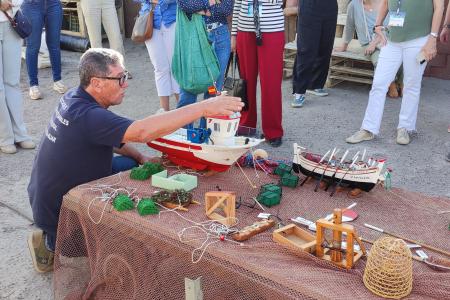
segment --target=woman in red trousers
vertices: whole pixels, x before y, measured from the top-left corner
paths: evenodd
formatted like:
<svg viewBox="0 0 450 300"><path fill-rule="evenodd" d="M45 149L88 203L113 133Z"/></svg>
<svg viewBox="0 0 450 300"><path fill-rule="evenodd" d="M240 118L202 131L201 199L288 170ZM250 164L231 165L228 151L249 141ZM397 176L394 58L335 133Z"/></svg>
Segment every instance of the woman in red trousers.
<svg viewBox="0 0 450 300"><path fill-rule="evenodd" d="M233 14L231 43L232 51L237 51L241 78L247 81L248 110L242 113L240 125L256 129L257 119L257 112L256 89L258 73L260 77L261 93L261 104L262 130L266 140L272 147L279 147L282 143L283 130L282 125L282 94L281 90L283 66L284 32L284 18L282 8L282 0L235 0L235 4Z"/></svg>

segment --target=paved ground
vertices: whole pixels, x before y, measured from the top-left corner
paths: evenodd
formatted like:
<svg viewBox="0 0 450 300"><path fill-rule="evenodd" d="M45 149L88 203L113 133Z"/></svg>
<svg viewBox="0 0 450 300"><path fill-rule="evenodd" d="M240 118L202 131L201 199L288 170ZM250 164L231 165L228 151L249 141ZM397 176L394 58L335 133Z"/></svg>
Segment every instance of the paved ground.
<svg viewBox="0 0 450 300"><path fill-rule="evenodd" d="M343 139L359 128L367 102L369 87L364 85L342 84L331 90L330 96L324 98L310 97L304 108L294 109L290 108L290 81L283 82L283 96L285 137L283 146L276 150L263 146L273 156L290 158L292 154L292 143L296 142L321 154L336 146L342 149L349 148L356 152L365 148L373 156L385 156L388 160L388 165L393 168L393 185L411 190L433 195L450 196L450 164L444 160L444 154L450 151L450 133L446 133L450 120L450 82L426 78L424 82L418 122L419 133L409 146L400 146L395 143L395 137L400 101L387 99L381 134L376 140L360 145L349 147ZM0 154L0 228L1 232L0 255L2 262L0 269L0 299L52 299L51 275L39 275L33 270L26 243L26 237L32 229L31 222L5 206L8 205L29 218L31 214L26 191L34 155L36 151L21 151L14 155ZM158 101L154 83L153 70L144 47L127 43L127 68L133 73L134 79L130 81L130 86L124 104L112 110L131 118L141 118L153 113L158 109ZM25 99L25 118L30 134L38 142L59 97L51 89L51 71L47 69L40 72L41 86L45 94L45 99L41 101L30 101L27 96L25 68L22 73L23 91ZM77 64L80 53L63 52L63 79L70 87L77 84ZM140 147L146 151L151 151L144 147Z"/></svg>

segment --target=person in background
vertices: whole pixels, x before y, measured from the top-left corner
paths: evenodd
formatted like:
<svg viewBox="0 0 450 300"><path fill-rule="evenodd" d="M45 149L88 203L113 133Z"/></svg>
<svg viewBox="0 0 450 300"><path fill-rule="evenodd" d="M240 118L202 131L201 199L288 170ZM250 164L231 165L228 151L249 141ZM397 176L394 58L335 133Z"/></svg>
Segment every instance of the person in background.
<svg viewBox="0 0 450 300"><path fill-rule="evenodd" d="M20 147L26 149L35 149L35 144L28 135L23 118L23 100L20 85L21 55L21 50L22 40L13 28L5 14L6 13L13 19L20 7L22 0L3 0L0 4L0 64L1 79L0 80L0 152L7 154L13 154L17 152L16 144Z"/></svg>
<svg viewBox="0 0 450 300"><path fill-rule="evenodd" d="M183 126L199 118L217 115L230 115L241 110L243 105L239 98L231 97L217 97L175 110L134 121L111 112L108 108L122 103L128 84L128 75L124 68L122 55L115 50L98 48L92 48L84 53L80 60L79 70L80 85L66 93L60 100L43 135L38 153L35 158L28 187L28 193L35 224L41 229L30 233L28 244L35 269L41 273L52 271L60 209L64 195L75 186L118 173L151 160L152 159L131 146L131 142L146 143L171 133ZM113 152L120 155L113 158Z"/></svg>
<svg viewBox="0 0 450 300"><path fill-rule="evenodd" d="M450 43L450 4L448 4L447 7L447 9L444 21L444 25L440 35L440 41L444 43ZM446 157L445 157L448 162L450 162L450 150L447 154L446 152ZM448 127L448 131L450 134L450 124Z"/></svg>
<svg viewBox="0 0 450 300"><path fill-rule="evenodd" d="M41 44L41 39L44 26L45 28L45 35L47 47L49 51L50 60L52 68L53 82L53 90L61 94L65 93L67 89L61 79L61 61L60 38L60 34L63 16L62 7L60 0L24 0L21 8L24 14L28 19L32 26L32 31L30 36L26 38L26 62L30 86L29 95L32 100L37 100L44 97L39 87L38 76L38 56Z"/></svg>
<svg viewBox="0 0 450 300"><path fill-rule="evenodd" d="M230 40L230 34L228 28L228 23L227 18L232 14L233 6L233 0L178 0L178 4L179 8L189 15L189 14L198 13L204 15L205 26L208 33L208 38L210 41L217 57L220 69L220 75L216 80L216 84L215 88L217 92L221 92L223 85L225 72L231 51ZM180 98L177 107L179 108L196 102L197 96L181 88L180 91ZM204 96L205 100L211 96L206 90Z"/></svg>
<svg viewBox="0 0 450 300"><path fill-rule="evenodd" d="M246 127L256 128L257 122L257 110L256 91L258 72L260 77L262 129L266 141L273 147L279 147L282 143L282 138L284 133L282 125L282 94L281 90L283 66L284 36L284 17L282 8L283 0L236 0L233 11L232 32L231 43L233 52L236 51L239 58L239 67L241 78L247 81L248 110L243 112L239 124Z"/></svg>
<svg viewBox="0 0 450 300"><path fill-rule="evenodd" d="M380 51L379 49L381 41L378 36L373 34L373 29L376 21L378 4L376 0L352 0L349 4L347 10L347 15L346 24L344 30L344 35L342 44L334 49L335 52L343 52L347 50L349 44L352 40L355 32L357 33L358 40L364 51L364 53L371 61L374 67L377 65ZM403 83L401 67L395 81L389 86L388 95L392 98L397 98L401 92ZM385 20L384 25L387 25L387 20Z"/></svg>
<svg viewBox="0 0 450 300"><path fill-rule="evenodd" d="M406 145L410 143L410 137L409 133L415 131L419 104L422 79L426 65L437 53L436 44L444 8L444 0L383 0L378 13L376 24L374 28L376 33L385 45L381 50L377 67L375 71L372 88L370 92L369 99L361 129L348 138L345 142L353 144L371 140L379 133L387 91L390 84L394 79L398 70L403 62L404 80L404 87L398 125L396 142L401 145ZM388 27L383 26L383 21L389 12L390 17ZM389 39L387 42L383 31L389 30Z"/></svg>
<svg viewBox="0 0 450 300"><path fill-rule="evenodd" d="M178 102L180 89L178 84L174 78L171 71L172 59L174 49L175 33L176 11L177 7L176 0L160 0L154 7L154 21L152 38L145 42L151 61L154 67L154 71L157 91L160 99L160 107L165 111L170 111L170 106L169 97L173 94ZM140 15L152 9L152 4L150 0L140 0L141 4Z"/></svg>
<svg viewBox="0 0 450 300"><path fill-rule="evenodd" d="M294 98L291 104L292 107L303 107L305 100L305 92L313 94L317 96L327 96L328 94L323 88L327 79L330 60L334 42L337 21L338 7L336 0L299 0L299 7L297 31L297 53L293 70L293 88Z"/></svg>
<svg viewBox="0 0 450 300"><path fill-rule="evenodd" d="M109 41L110 48L115 50L124 55L124 48L115 2L115 0L81 0L80 2L85 21L90 43L92 48L102 48L102 24Z"/></svg>

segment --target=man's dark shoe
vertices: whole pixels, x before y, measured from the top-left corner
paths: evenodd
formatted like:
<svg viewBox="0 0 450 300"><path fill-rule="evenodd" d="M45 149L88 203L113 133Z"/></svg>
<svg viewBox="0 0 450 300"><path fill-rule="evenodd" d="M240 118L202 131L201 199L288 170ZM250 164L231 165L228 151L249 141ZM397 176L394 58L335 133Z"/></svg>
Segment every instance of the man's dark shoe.
<svg viewBox="0 0 450 300"><path fill-rule="evenodd" d="M267 141L272 147L277 148L275 147L280 147L282 143L282 139L280 136L279 138L269 139Z"/></svg>

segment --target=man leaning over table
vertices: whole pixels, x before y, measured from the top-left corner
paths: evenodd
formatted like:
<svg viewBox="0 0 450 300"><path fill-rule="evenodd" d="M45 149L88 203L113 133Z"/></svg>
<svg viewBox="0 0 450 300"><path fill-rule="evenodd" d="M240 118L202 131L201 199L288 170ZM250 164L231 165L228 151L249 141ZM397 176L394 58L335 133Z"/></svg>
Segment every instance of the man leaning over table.
<svg viewBox="0 0 450 300"><path fill-rule="evenodd" d="M145 143L168 134L201 117L217 115L228 115L241 110L243 104L238 97L216 97L162 114L154 115L135 121L118 115L108 110L110 106L121 104L127 87L128 73L124 68L122 55L116 50L95 48L87 51L81 58L79 67L80 85L66 93L60 100L43 135L33 166L28 192L35 224L41 229L30 234L28 244L35 269L40 273L52 271L59 213L64 195L75 186L130 169L151 159L128 143L132 142ZM120 154L113 157L113 153Z"/></svg>

